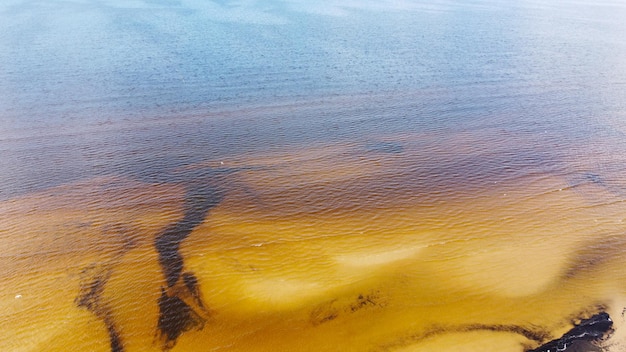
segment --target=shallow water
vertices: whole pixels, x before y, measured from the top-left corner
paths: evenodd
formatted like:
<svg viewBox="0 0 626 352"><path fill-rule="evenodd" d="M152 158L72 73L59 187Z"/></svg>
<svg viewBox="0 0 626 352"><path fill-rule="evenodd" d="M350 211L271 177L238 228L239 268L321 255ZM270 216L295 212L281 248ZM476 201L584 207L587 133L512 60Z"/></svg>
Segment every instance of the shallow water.
<svg viewBox="0 0 626 352"><path fill-rule="evenodd" d="M0 276L0 349L15 351L209 351L523 351L560 336L576 321L606 309L615 321L615 332L603 345L608 352L624 350L623 310L626 306L626 245L624 211L626 207L624 91L626 46L623 41L625 6L616 2L528 2L482 1L330 2L323 6L296 1L246 2L159 1L13 1L0 4Z"/></svg>

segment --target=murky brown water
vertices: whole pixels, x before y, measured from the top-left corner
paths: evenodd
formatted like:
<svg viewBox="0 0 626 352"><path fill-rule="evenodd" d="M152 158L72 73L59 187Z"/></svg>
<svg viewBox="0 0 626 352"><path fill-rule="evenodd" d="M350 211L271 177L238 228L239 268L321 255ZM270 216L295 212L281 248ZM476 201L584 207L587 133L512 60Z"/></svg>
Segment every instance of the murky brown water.
<svg viewBox="0 0 626 352"><path fill-rule="evenodd" d="M613 173L594 174L586 172L564 178L550 159L516 171L504 166L511 161L533 155L526 147L521 155L515 153L521 145L536 144L527 139L491 141L486 149L481 143L503 132L483 129L446 134L447 142L427 133L377 135L377 143L323 143L294 150L243 154L184 166L180 173L211 169L215 176L199 182L220 191L221 199L178 247L185 264L182 271L197 277L198 301L178 281L167 290L183 298L197 320L178 336L172 351L228 350L257 351L298 350L522 351L569 329L571 319L587 316L604 306L613 315L619 334L626 292L623 188ZM108 324L127 351L161 350L158 301L167 285L154 240L185 216L186 199L194 197L184 183L149 183L121 177L93 177L2 201L2 344L6 349L24 351L110 350ZM586 169L596 155L573 154L574 166ZM612 163L622 162L614 153Z"/></svg>
<svg viewBox="0 0 626 352"><path fill-rule="evenodd" d="M510 3L497 1L453 2L353 2L311 6L298 1L236 4L228 2L106 1L96 3L13 0L0 8L0 85L0 351L526 351L558 337L579 320L605 310L613 317L615 332L599 345L610 352L626 350L626 167L624 89L623 5L609 2Z"/></svg>

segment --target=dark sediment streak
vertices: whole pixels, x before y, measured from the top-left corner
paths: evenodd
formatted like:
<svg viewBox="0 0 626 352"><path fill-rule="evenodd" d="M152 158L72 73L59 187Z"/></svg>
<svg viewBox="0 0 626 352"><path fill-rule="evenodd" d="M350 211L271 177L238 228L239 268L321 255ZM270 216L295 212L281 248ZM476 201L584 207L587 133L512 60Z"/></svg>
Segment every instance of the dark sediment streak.
<svg viewBox="0 0 626 352"><path fill-rule="evenodd" d="M393 350L438 336L447 334L460 333L467 333L477 331L488 331L508 333L518 334L523 336L528 339L539 343L546 340L549 336L549 332L534 327L528 328L520 325L508 324L478 324L473 324L450 326L435 326L430 329L419 334L404 337L399 340L381 346L376 350L384 351Z"/></svg>
<svg viewBox="0 0 626 352"><path fill-rule="evenodd" d="M183 258L179 251L180 243L187 238L194 228L201 224L210 209L219 204L222 198L221 194L211 186L203 185L194 185L187 189L184 211L184 217L178 222L171 225L155 238L155 247L158 253L160 265L164 273L168 287L174 286L181 276L183 269Z"/></svg>
<svg viewBox="0 0 626 352"><path fill-rule="evenodd" d="M469 324L462 326L437 328L427 332L418 339L419 340L430 338L437 335L451 333L461 333L477 331L485 331L504 332L518 334L523 336L530 340L536 341L538 342L546 339L548 335L546 331L524 327L519 325L493 324L494 325L486 324Z"/></svg>
<svg viewBox="0 0 626 352"><path fill-rule="evenodd" d="M573 254L570 265L563 275L563 279L571 279L585 275L593 275L600 267L609 263L623 254L626 247L626 242L622 233L618 232L614 233L601 234L586 244L582 245Z"/></svg>
<svg viewBox="0 0 626 352"><path fill-rule="evenodd" d="M205 320L199 312L205 312L205 307L201 298L198 281L194 274L190 272L183 273L184 267L184 259L180 251L180 245L191 233L194 229L203 222L210 209L218 205L224 196L212 185L196 182L187 184L183 219L169 226L155 238L154 244L158 254L158 259L167 284L167 288L163 288L158 303L159 309L158 328L163 350L172 349L181 333L194 329L203 329ZM190 305L196 305L195 309Z"/></svg>
<svg viewBox="0 0 626 352"><path fill-rule="evenodd" d="M111 350L113 352L123 352L124 350L121 337L116 325L110 308L107 302L103 301L103 292L106 284L112 273L110 269L93 266L87 268L81 273L85 280L81 283L80 294L75 300L77 306L85 308L91 312L97 317L105 323L109 337Z"/></svg>
<svg viewBox="0 0 626 352"><path fill-rule="evenodd" d="M163 350L171 349L182 333L194 329L202 329L206 319L207 311L203 302L197 277L191 272L184 272L184 259L180 251L180 245L205 218L210 210L222 201L223 195L210 181L236 171L229 169L196 170L179 174L162 173L166 179L184 184L186 189L183 218L167 227L155 237L154 245L158 255L158 260L166 282L166 287L162 287L158 302L159 314L157 326ZM123 255L134 247L131 233L128 229L115 227L113 234L121 235L125 242L121 251L113 258L102 264L92 264L81 271L80 290L74 302L77 306L87 309L105 324L108 333L112 352L124 352L123 338L113 313L114 309L104 295L108 280L114 273L113 267Z"/></svg>
<svg viewBox="0 0 626 352"><path fill-rule="evenodd" d="M115 253L113 257L102 262L92 264L82 270L80 274L80 290L78 295L75 299L75 304L79 307L85 308L93 314L105 324L109 336L111 352L124 352L123 340L114 317L113 308L110 301L103 295L108 281L114 272L113 268L127 252L133 249L136 246L134 229L123 224L113 224L105 227L104 236L122 239L122 246L120 251Z"/></svg>
<svg viewBox="0 0 626 352"><path fill-rule="evenodd" d="M604 312L600 312L587 319L582 320L560 338L546 342L550 337L549 331L543 329L539 329L534 327L530 328L519 325L479 324L472 324L457 326L436 326L420 334L406 337L393 343L382 346L378 350L393 350L397 348L419 342L440 335L454 333L465 333L475 331L488 331L512 333L521 335L530 340L542 345L534 349L526 349L527 352L539 352L578 351L580 346L587 347L593 347L589 342L603 338L606 334L611 332L613 323L608 314Z"/></svg>
<svg viewBox="0 0 626 352"><path fill-rule="evenodd" d="M428 339L436 336L453 333L465 333L475 331L489 331L519 334L530 340L542 345L534 349L527 348L525 352L534 352L581 351L581 347L587 350L593 350L598 348L592 344L592 342L603 338L612 331L612 326L613 322L607 313L602 311L587 319L583 319L560 338L545 342L550 338L550 334L547 330L534 327L525 327L520 325L478 324L472 324L457 326L436 326L420 334L409 336L388 344L380 346L379 350L383 351L392 350Z"/></svg>

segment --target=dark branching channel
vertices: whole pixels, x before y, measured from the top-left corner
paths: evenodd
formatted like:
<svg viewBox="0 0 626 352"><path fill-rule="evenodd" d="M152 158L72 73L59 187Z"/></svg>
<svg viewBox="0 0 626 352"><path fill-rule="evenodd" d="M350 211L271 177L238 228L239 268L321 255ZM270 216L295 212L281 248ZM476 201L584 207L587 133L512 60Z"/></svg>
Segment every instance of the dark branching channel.
<svg viewBox="0 0 626 352"><path fill-rule="evenodd" d="M81 274L81 291L79 295L75 300L77 306L87 309L105 323L109 337L111 350L113 352L123 352L124 350L120 334L113 318L112 311L107 301L103 300L103 292L106 284L111 275L112 271L107 268L103 268L93 265L83 270Z"/></svg>
<svg viewBox="0 0 626 352"><path fill-rule="evenodd" d="M168 226L154 238L154 246L158 254L158 261L165 280L165 287L161 287L160 297L157 302L159 311L156 334L163 350L167 351L175 345L178 338L186 331L202 329L209 314L202 300L198 279L193 272L185 271L184 259L180 251L181 244L191 233L194 229L202 223L210 210L221 202L223 194L209 182L187 181L185 187L184 213L182 219ZM104 295L106 285L113 272L113 265L130 249L126 248L109 262L104 264L95 264L82 271L80 292L75 300L75 304L90 311L106 325L112 352L121 352L125 350L122 336L115 320L111 304Z"/></svg>

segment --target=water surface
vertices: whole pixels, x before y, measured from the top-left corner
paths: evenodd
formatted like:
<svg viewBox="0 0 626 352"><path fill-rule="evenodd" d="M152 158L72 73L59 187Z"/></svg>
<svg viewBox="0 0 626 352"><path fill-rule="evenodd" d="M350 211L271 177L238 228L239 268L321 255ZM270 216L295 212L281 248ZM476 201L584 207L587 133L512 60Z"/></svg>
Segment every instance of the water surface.
<svg viewBox="0 0 626 352"><path fill-rule="evenodd" d="M314 5L299 1L12 1L0 4L0 276L0 350L191 351L221 350L238 351L525 351L561 335L578 320L606 309L615 321L615 333L603 345L607 351L623 350L623 310L626 306L625 169L625 24L626 6L618 2L394 1L351 1Z"/></svg>

